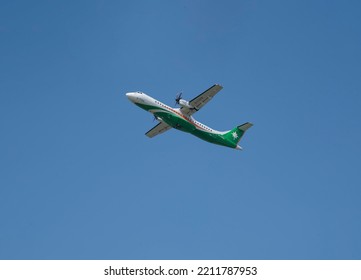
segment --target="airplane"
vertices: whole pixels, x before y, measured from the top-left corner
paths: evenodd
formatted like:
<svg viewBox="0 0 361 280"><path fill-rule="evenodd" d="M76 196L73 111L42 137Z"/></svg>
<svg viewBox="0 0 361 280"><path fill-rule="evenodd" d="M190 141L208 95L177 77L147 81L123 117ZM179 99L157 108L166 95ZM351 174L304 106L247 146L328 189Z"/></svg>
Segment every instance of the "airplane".
<svg viewBox="0 0 361 280"><path fill-rule="evenodd" d="M238 145L239 142L246 130L250 128L254 124L247 122L227 131L217 131L195 120L192 115L199 110L206 104L223 88L221 85L216 84L211 87L193 99L189 101L182 99L182 93L178 94L175 99L176 104L180 105L180 108L173 108L139 91L126 93L126 95L131 102L154 115L155 120L160 121L157 125L144 134L151 138L157 135L165 132L172 128L189 133L201 139L211 143L236 149L242 150L242 147Z"/></svg>

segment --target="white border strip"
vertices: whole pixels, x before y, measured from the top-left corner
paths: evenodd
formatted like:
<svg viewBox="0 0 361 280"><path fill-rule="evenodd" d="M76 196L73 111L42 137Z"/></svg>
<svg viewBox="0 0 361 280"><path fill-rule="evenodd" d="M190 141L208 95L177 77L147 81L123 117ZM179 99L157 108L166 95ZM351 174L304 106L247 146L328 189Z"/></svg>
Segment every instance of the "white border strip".
<svg viewBox="0 0 361 280"><path fill-rule="evenodd" d="M34 279L38 280L61 279L85 279L89 280L96 279L130 279L134 280L151 279L251 279L272 279L276 280L303 279L338 279L357 280L361 279L361 260L281 260L277 261L267 260L159 260L0 260L0 279L8 280L17 279ZM178 275L170 275L169 273L178 273ZM258 273L251 273L255 271Z"/></svg>

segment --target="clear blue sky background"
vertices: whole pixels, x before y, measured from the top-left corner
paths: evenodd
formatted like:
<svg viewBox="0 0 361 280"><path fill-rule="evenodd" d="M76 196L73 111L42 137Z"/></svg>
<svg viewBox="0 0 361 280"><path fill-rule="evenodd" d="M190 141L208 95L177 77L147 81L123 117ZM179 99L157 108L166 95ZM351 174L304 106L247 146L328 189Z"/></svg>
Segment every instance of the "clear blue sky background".
<svg viewBox="0 0 361 280"><path fill-rule="evenodd" d="M361 259L361 6L360 1L191 1L0 1L0 259ZM190 135L172 130L152 140L143 135L155 124L151 115L130 103L125 96L125 92L140 90L172 106L177 92L182 91L185 98L191 99L215 83L223 84L224 89L194 117L217 130L226 130L248 121L254 123L241 142L242 152L210 144Z"/></svg>

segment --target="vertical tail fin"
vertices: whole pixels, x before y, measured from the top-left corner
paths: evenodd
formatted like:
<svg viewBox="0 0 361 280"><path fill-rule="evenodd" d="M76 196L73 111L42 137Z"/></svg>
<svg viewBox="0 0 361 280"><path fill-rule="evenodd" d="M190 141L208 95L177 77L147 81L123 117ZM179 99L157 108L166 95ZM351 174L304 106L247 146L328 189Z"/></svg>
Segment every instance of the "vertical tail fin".
<svg viewBox="0 0 361 280"><path fill-rule="evenodd" d="M224 133L224 138L234 144L236 149L242 149L238 144L244 134L246 130L253 126L253 124L248 122L241 125L240 125L229 131Z"/></svg>

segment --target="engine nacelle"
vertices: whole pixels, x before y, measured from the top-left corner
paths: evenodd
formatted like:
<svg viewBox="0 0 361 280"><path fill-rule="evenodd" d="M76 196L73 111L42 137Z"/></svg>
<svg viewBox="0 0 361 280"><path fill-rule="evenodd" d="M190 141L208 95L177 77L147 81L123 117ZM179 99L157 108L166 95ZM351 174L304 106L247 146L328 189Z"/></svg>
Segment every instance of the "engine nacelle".
<svg viewBox="0 0 361 280"><path fill-rule="evenodd" d="M195 108L189 104L189 102L183 99L180 99L179 102L180 105L190 109L191 109Z"/></svg>

